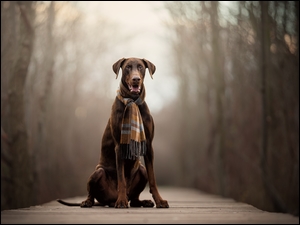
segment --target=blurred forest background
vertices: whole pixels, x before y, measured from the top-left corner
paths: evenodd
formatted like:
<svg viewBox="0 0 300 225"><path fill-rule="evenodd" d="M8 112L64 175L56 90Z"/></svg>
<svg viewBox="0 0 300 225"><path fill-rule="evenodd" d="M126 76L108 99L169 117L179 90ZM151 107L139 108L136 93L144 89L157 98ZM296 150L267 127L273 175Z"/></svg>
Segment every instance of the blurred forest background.
<svg viewBox="0 0 300 225"><path fill-rule="evenodd" d="M152 112L157 127L154 142L156 176L159 185L190 187L251 204L263 210L299 215L299 1L240 1L223 3L218 1L162 2L161 8L153 7L150 2L142 2L158 12L162 10L168 14L168 19L161 20L166 34L161 36L169 50L168 54L150 58L146 54L153 46L140 40L141 46L127 45L134 36L122 36L118 25L99 13L94 15L92 22L87 22L89 12L82 9L82 2L44 1L1 1L1 210L23 207L44 203L56 199L87 194L86 183L98 161L102 136L119 81L115 79L111 65L126 54L131 54L133 48L138 48L142 58L146 58L158 66L153 80L146 78L146 100L158 101L152 93L160 88L175 93L175 98L163 99L163 106ZM158 73L163 66L169 68L170 74ZM147 88L150 83L158 88ZM171 77L177 82L167 82ZM116 43L122 47L115 50ZM166 62L160 64L162 56Z"/></svg>

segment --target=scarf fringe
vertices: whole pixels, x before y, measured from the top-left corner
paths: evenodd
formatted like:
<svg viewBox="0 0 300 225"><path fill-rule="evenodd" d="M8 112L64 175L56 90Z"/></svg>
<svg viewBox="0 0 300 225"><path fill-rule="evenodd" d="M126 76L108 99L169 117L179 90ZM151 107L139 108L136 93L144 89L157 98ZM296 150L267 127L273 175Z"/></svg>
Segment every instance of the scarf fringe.
<svg viewBox="0 0 300 225"><path fill-rule="evenodd" d="M133 140L131 140L129 144L122 144L120 145L121 155L123 159L135 159L139 157L140 156L144 156L146 153L146 143L145 141L139 142L137 142Z"/></svg>

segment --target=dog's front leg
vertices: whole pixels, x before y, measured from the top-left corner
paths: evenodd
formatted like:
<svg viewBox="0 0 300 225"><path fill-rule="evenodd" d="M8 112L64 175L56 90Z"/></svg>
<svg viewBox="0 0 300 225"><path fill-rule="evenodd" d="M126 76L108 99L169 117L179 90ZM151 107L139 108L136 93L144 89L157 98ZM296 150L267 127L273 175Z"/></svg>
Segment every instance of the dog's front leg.
<svg viewBox="0 0 300 225"><path fill-rule="evenodd" d="M118 190L118 196L117 200L115 204L115 208L128 208L128 202L126 186L126 182L124 172L124 159L122 159L121 154L119 149L120 149L119 145L117 145L115 150L116 154L116 162L117 172Z"/></svg>
<svg viewBox="0 0 300 225"><path fill-rule="evenodd" d="M149 144L148 142L147 148L147 152L145 156L144 157L145 164L147 171L149 185L150 189L150 193L151 193L154 200L157 208L169 208L169 206L168 201L162 199L162 198L159 193L156 182L155 173L154 175L153 161L154 157L153 152L153 148L151 143Z"/></svg>

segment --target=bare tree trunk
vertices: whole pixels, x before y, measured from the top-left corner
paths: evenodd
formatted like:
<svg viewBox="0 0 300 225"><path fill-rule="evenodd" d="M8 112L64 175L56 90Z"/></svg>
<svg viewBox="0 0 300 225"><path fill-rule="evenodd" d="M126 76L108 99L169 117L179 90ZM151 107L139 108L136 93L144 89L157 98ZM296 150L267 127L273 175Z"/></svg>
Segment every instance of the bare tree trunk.
<svg viewBox="0 0 300 225"><path fill-rule="evenodd" d="M8 135L11 145L11 153L13 158L11 172L11 177L13 181L13 188L9 193L11 201L10 202L10 208L16 208L30 206L34 201L33 189L32 164L31 155L29 154L27 142L27 134L24 116L24 88L33 47L34 34L34 30L32 26L35 14L32 1L27 1L23 2L18 2L18 7L20 11L20 22L18 54L16 54L16 59L12 76L9 82L9 95L8 100L10 111L8 118L9 122Z"/></svg>
<svg viewBox="0 0 300 225"><path fill-rule="evenodd" d="M46 42L47 48L46 53L47 51L45 62L46 78L46 82L44 91L43 95L41 99L41 106L42 114L45 114L46 108L49 102L51 90L52 89L53 77L54 56L55 52L54 50L53 29L54 24L55 20L55 13L54 6L55 2L51 0L48 10L48 18L46 26L47 30Z"/></svg>
<svg viewBox="0 0 300 225"><path fill-rule="evenodd" d="M262 146L260 158L260 164L262 172L262 176L265 177L266 175L266 157L268 145L268 132L267 119L268 115L267 110L267 97L266 84L267 68L266 63L265 36L265 30L264 32L266 21L266 14L265 10L266 7L264 2L261 2L261 17L262 21L261 30L261 65L262 89L261 87L262 95Z"/></svg>
<svg viewBox="0 0 300 225"><path fill-rule="evenodd" d="M186 152L190 150L190 146L189 137L191 134L188 132L189 128L189 119L184 119L187 117L185 113L189 111L189 105L187 101L188 97L188 88L187 79L182 78L182 76L178 79L180 79L180 103L179 103L181 111L180 112L180 123L181 128L180 131L180 135L184 141L180 141L180 152L179 150L180 165L181 169L180 170L181 174L180 175L180 179L184 185L185 184L190 183L191 177L190 171L188 171L188 164L192 162L188 162L188 157L186 153ZM183 62L182 55L182 50L180 45L178 45L173 49L176 49L176 58L177 62ZM178 68L176 68L180 75L184 74L184 72L180 66L179 67L180 63L178 63ZM179 33L178 34L182 36L183 32L179 27L177 31Z"/></svg>
<svg viewBox="0 0 300 225"><path fill-rule="evenodd" d="M41 185L42 189L44 189L39 192L47 192L49 187L52 187L47 182L51 182L48 177L54 177L56 172L57 167L53 165L52 157L56 150L51 150L52 144L54 143L50 143L49 138L52 136L48 134L49 130L49 126L48 119L50 115L51 110L49 110L51 97L51 93L53 81L54 73L53 71L54 63L55 48L53 34L53 28L55 20L55 8L54 10L55 2L51 1L48 7L47 12L46 30L46 34L45 43L46 43L45 50L47 53L45 56L44 64L45 72L45 85L39 101L38 129L38 134L39 146L42 150L38 149L38 152L36 152L39 158L48 158L47 162L43 162L42 164L37 162L37 166L47 175L45 176L39 177L39 182L45 185Z"/></svg>
<svg viewBox="0 0 300 225"><path fill-rule="evenodd" d="M295 6L296 16L296 33L298 38L297 43L297 62L299 62L299 5L299 1L295 1L296 7ZM297 77L296 85L297 85L296 91L297 90L296 96L298 97L298 106L296 110L296 118L298 134L299 134L299 75L299 63L297 65L296 77ZM297 195L299 199L299 139L296 148L296 165L297 165L295 169L296 173L297 173L295 177L296 177L297 181L297 187L296 189L298 194ZM298 211L297 213L299 217L299 204L298 206Z"/></svg>
<svg viewBox="0 0 300 225"><path fill-rule="evenodd" d="M216 77L215 81L216 89L216 117L217 137L216 142L217 140L216 151L216 166L217 164L216 172L217 178L219 185L219 194L224 196L225 192L225 180L224 157L224 152L225 148L224 143L224 139L225 139L223 114L224 114L223 108L224 86L224 76L222 62L222 52L220 48L219 37L220 37L219 33L218 10L218 1L211 1L211 8L210 13L212 29L212 34L213 64L212 62L214 76Z"/></svg>
<svg viewBox="0 0 300 225"><path fill-rule="evenodd" d="M270 44L269 37L268 9L268 2L263 1L260 2L261 10L261 65L262 89L262 111L263 109L262 116L263 114L262 123L262 146L260 158L260 165L262 173L262 177L263 183L265 187L265 192L268 193L275 208L279 211L283 212L287 212L286 207L283 202L273 185L268 174L267 167L267 158L269 146L269 140L270 136L269 131L269 121L271 120L270 113L270 108L271 100L269 87L270 83L269 73L268 69L269 61L268 62L269 56L269 49Z"/></svg>

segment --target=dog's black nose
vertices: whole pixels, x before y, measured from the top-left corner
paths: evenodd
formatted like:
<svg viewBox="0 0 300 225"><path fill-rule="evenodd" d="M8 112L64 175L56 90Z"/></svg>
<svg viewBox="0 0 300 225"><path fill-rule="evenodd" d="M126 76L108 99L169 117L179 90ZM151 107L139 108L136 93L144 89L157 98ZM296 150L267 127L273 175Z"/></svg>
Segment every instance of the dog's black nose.
<svg viewBox="0 0 300 225"><path fill-rule="evenodd" d="M141 80L140 77L136 76L131 79L135 82L139 82Z"/></svg>

